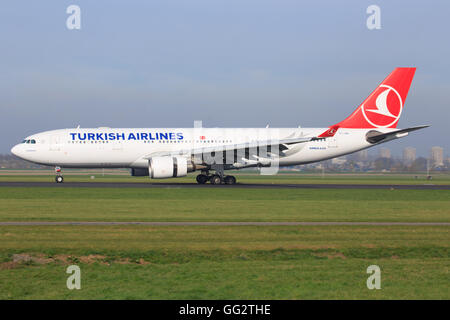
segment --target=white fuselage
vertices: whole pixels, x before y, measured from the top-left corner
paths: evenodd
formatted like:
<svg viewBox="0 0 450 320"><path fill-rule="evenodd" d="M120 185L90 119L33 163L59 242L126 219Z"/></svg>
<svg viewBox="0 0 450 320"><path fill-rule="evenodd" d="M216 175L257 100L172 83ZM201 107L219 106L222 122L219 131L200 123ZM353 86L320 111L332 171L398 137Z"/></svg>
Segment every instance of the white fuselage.
<svg viewBox="0 0 450 320"><path fill-rule="evenodd" d="M147 168L149 156L162 152L176 152L180 150L190 150L209 147L225 146L262 141L300 137L308 137L317 136L328 129L326 128L182 128L177 129L157 128L148 129L144 128L125 129L117 128L78 128L47 131L29 136L24 140L34 142L17 144L11 152L26 160L40 164L54 166L80 168ZM332 158L364 149L374 145L366 141L366 133L371 129L350 129L342 128L332 137L321 140L290 145L288 150L279 158L279 166L286 166L310 163ZM394 129L377 129L382 132L389 132Z"/></svg>

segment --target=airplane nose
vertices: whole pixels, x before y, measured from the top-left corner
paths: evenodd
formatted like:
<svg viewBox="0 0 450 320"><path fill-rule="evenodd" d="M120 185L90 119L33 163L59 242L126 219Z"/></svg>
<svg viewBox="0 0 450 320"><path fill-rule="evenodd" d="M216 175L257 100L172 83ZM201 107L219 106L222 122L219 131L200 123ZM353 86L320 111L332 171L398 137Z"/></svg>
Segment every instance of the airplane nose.
<svg viewBox="0 0 450 320"><path fill-rule="evenodd" d="M19 153L19 147L20 146L16 145L11 149L11 153L16 156L20 156Z"/></svg>

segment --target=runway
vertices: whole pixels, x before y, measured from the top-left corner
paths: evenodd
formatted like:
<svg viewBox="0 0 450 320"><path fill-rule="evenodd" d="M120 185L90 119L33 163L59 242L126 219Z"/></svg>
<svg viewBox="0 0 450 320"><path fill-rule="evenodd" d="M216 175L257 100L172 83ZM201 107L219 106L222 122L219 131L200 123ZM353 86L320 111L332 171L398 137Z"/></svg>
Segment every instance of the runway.
<svg viewBox="0 0 450 320"><path fill-rule="evenodd" d="M86 226L103 226L126 225L160 226L450 226L450 222L207 222L203 221L191 222L113 222L115 221L107 222L101 221L97 222L87 221L63 221L59 222L27 221L22 221L20 222L0 222L0 226L68 226L66 225L75 226L79 225Z"/></svg>
<svg viewBox="0 0 450 320"><path fill-rule="evenodd" d="M60 188L169 188L201 188L216 189L220 188L229 189L241 188L260 189L388 189L411 190L450 190L450 185L421 184L409 185L374 184L246 184L226 185L211 185L209 184L201 185L194 183L150 183L128 182L65 182L60 184L53 182L0 182L0 187L37 187Z"/></svg>

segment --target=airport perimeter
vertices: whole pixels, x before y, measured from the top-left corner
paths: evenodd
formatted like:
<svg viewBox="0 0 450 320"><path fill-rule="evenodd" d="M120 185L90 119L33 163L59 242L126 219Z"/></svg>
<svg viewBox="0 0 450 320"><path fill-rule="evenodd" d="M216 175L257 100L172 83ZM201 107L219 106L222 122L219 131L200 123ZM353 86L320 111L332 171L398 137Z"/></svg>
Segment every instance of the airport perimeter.
<svg viewBox="0 0 450 320"><path fill-rule="evenodd" d="M239 187L185 188L182 184L194 182L192 177L183 178L180 185L165 180L159 187L144 187L150 180L117 175L103 175L96 173L68 174L64 186L45 186L53 178L46 173L21 174L0 172L0 299L304 299L450 299L448 285L450 230L450 177L446 175L435 176L432 181L412 175L300 175L296 174L272 176L242 175ZM66 286L66 267L75 264L81 268L81 290L68 290ZM381 290L368 290L366 268L377 264L381 269ZM265 186L248 188L244 184ZM300 187L282 187L283 183ZM101 183L114 184L118 187L105 186Z"/></svg>

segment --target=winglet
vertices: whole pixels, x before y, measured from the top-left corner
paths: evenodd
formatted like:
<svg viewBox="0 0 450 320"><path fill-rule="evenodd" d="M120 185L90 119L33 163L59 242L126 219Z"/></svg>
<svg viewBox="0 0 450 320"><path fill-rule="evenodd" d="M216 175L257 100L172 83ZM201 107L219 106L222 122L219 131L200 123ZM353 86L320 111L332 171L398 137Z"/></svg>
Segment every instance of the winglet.
<svg viewBox="0 0 450 320"><path fill-rule="evenodd" d="M318 136L320 138L333 137L336 133L340 126L338 125L334 125L330 127L328 127L330 128Z"/></svg>

